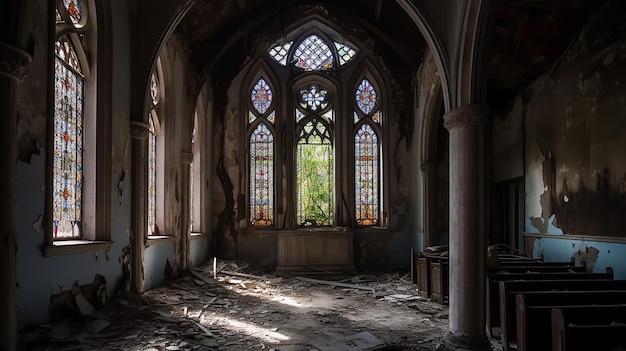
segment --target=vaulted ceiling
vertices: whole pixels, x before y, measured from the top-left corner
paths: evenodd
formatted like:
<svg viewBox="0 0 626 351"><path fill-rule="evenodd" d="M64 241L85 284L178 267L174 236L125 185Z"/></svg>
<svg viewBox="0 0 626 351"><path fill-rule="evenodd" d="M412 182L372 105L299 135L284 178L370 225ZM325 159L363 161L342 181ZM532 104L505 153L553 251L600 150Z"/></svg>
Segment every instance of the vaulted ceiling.
<svg viewBox="0 0 626 351"><path fill-rule="evenodd" d="M415 72L421 61L427 44L413 22L395 0L319 0L315 2L299 0L197 0L177 28L192 52L191 61L200 72L232 76L259 45L267 46L290 32L293 24L308 16L317 14L325 17L336 24L350 40L366 43L391 66L401 67L400 72ZM551 69L575 39L592 9L603 0L493 0L487 34L486 67L489 103L500 104L509 99L536 77Z"/></svg>

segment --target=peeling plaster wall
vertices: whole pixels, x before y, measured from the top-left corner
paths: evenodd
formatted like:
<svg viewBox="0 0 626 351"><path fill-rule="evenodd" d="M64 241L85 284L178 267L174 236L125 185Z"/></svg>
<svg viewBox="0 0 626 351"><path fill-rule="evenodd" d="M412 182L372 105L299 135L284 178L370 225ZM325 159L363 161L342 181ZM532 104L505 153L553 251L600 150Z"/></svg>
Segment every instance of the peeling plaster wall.
<svg viewBox="0 0 626 351"><path fill-rule="evenodd" d="M565 233L572 234L622 237L626 236L626 218L623 214L626 198L626 84L626 25L621 17L611 14L623 12L626 5L619 1L609 1L594 14L570 50L554 71L538 80L523 96L527 129L526 136L526 210L527 216L526 231L557 234Z"/></svg>
<svg viewBox="0 0 626 351"><path fill-rule="evenodd" d="M54 61L48 55L48 2L32 2L25 17L29 22L25 28L25 35L33 39L34 52L33 60L28 76L20 86L18 94L18 117L17 140L19 155L16 173L17 217L16 222L17 242L18 326L47 322L50 296L71 288L72 284L90 284L98 273L106 278L108 295L112 298L121 287L124 277L124 263L125 249L129 244L130 212L130 195L128 171L130 163L128 120L129 102L128 79L129 55L127 35L129 26L124 1L111 0L113 48L113 83L111 116L113 133L112 138L111 163L113 176L111 187L111 249L106 252L86 253L49 257L42 256L46 229L44 224L46 189L46 154L50 151L46 138L47 122L52 119L47 106L47 92L50 85L48 78L49 66Z"/></svg>
<svg viewBox="0 0 626 351"><path fill-rule="evenodd" d="M589 21L569 50L551 72L537 80L521 95L522 113L525 123L525 190L526 232L552 234L554 238L527 234L535 257L544 257L548 260L567 260L571 257L595 262L592 270L602 270L607 266L613 266L617 277L624 277L623 261L625 245L621 244L626 236L626 217L624 213L626 202L626 81L626 24L623 20L626 2L613 0L606 2L593 13ZM508 118L517 114L519 109L515 108Z"/></svg>

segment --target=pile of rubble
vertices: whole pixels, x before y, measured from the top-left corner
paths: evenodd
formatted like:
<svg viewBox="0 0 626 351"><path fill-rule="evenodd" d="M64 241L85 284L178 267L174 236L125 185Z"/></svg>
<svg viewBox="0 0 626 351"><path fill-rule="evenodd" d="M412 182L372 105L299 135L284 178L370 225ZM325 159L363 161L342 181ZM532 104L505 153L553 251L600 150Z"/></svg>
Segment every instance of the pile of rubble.
<svg viewBox="0 0 626 351"><path fill-rule="evenodd" d="M53 324L38 327L22 334L22 338L27 350L140 350L144 351L179 350L443 350L442 338L447 328L447 308L417 295L416 286L411 284L408 277L397 273L389 274L364 275L331 279L314 279L307 277L282 278L269 275L251 274L244 264L233 262L220 262L192 270L191 274L140 295L128 294L97 309L81 298L74 299L79 307L74 319L65 318Z"/></svg>

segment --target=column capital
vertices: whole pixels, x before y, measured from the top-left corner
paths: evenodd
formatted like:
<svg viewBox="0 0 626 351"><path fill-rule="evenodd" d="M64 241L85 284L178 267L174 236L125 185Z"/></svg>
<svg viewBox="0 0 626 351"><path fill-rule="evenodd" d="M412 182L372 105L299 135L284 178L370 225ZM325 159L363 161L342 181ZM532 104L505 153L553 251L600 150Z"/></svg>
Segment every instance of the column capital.
<svg viewBox="0 0 626 351"><path fill-rule="evenodd" d="M149 127L149 125L145 123L136 121L130 121L130 125L131 137L134 139L142 140L146 140L148 135Z"/></svg>
<svg viewBox="0 0 626 351"><path fill-rule="evenodd" d="M0 74L4 75L20 80L26 75L29 66L32 60L31 56L25 51L4 43L0 43Z"/></svg>
<svg viewBox="0 0 626 351"><path fill-rule="evenodd" d="M444 127L449 130L459 126L483 123L487 121L489 109L487 105L473 104L459 107L446 113L444 116Z"/></svg>

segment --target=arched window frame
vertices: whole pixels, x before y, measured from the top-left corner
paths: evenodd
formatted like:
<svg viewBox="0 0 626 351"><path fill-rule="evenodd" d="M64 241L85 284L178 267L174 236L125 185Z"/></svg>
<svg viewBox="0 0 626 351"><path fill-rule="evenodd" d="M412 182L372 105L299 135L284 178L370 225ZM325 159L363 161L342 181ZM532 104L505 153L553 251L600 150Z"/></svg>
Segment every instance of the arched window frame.
<svg viewBox="0 0 626 351"><path fill-rule="evenodd" d="M314 19L306 22L266 49L265 55L252 65L242 82L242 104L246 104L247 87L262 65L266 74L273 74L280 79L273 80L275 97L277 100L283 98L283 102L278 105L276 121L277 144L276 167L279 173L275 174L276 190L277 226L273 229L294 229L305 227L297 224L296 165L295 152L297 145L298 126L294 117L298 89L312 82L321 82L332 91L334 116L332 125L333 131L334 173L335 180L334 199L334 220L331 226L341 226L364 230L385 229L388 224L387 216L388 206L388 179L384 176L388 171L386 164L388 150L385 121L381 119L380 123L374 123L369 120L360 119L356 125L353 120L353 114L356 108L355 90L361 80L365 77L376 86L376 90L381 98L377 106L383 117L388 116L387 108L389 92L386 86L386 79L382 77L373 64L374 56L365 46L355 41L356 45L345 39L325 22ZM368 123L377 134L380 158L379 163L378 207L376 223L359 225L355 217L355 185L354 157L355 147L354 140L355 134L364 123ZM354 48L357 54L348 61L331 69L317 70L305 70L293 67L289 60L300 40L307 37L314 34L326 41L334 55L338 55L332 42L345 43ZM272 48L280 48L285 43L291 43L283 64L269 53ZM246 221L248 230L259 230ZM248 150L248 140L241 143L244 150ZM243 124L247 125L247 115L242 117ZM248 136L248 129L243 128L242 133ZM249 178L249 171L247 167L245 175Z"/></svg>
<svg viewBox="0 0 626 351"><path fill-rule="evenodd" d="M163 108L165 97L165 89L163 79L163 72L160 58L157 58L155 68L150 76L150 85L148 91L148 123L149 127L147 144L148 152L146 153L147 161L146 161L148 177L146 193L147 199L147 226L146 235L148 238L163 235L165 229L164 222L163 208L164 200L164 182L165 162L164 147Z"/></svg>
<svg viewBox="0 0 626 351"><path fill-rule="evenodd" d="M294 173L288 176L288 183L293 184L289 188L293 191L291 198L295 210L294 217L290 222L295 220L292 225L296 227L315 227L319 226L330 227L338 224L337 211L337 201L341 187L336 180L341 179L342 169L341 171L342 157L335 138L341 133L340 123L337 122L338 111L341 111L341 100L338 94L337 82L318 72L309 72L293 82L288 106L291 113L287 125L289 130L293 131L290 135L292 156L289 157L289 167ZM305 218L302 212L304 205L301 201L298 189L301 183L298 167L298 157L297 152L300 140L300 136L307 123L312 120L316 120L324 125L329 134L331 155L332 159L330 163L332 187L329 191L331 197L328 210L332 212L327 222L317 223L317 220L313 221L309 218ZM301 104L300 91L309 89L315 85L319 90L326 90L327 105L314 110L304 108ZM299 121L296 116L297 111L304 112L304 116Z"/></svg>
<svg viewBox="0 0 626 351"><path fill-rule="evenodd" d="M49 170L48 175L47 226L44 255L50 256L100 250L110 246L110 150L111 140L110 97L111 85L110 57L106 50L112 45L106 30L108 24L105 19L110 11L108 2L97 0L82 0L78 2L82 14L80 20L72 20L63 0L56 0L51 7L51 21L55 32L54 40L51 44L50 67L50 113L52 117L48 127L50 151L48 155ZM55 219L58 205L55 201L55 194L59 189L54 187L58 182L58 176L55 176L55 123L59 115L56 109L56 96L60 96L56 84L58 64L68 67L59 57L56 52L57 43L61 41L66 41L74 50L81 74L69 68L82 79L82 141L81 166L82 174L78 179L82 180L78 188L82 197L74 201L80 208L79 222L76 226L75 235L68 237L59 237ZM97 76L91 72L96 72L95 65L97 61L99 67ZM96 10L104 15L96 17ZM85 240L90 244L85 246Z"/></svg>
<svg viewBox="0 0 626 351"><path fill-rule="evenodd" d="M243 89L241 98L245 103L243 120L245 140L245 156L246 192L248 201L245 210L247 226L258 229L272 229L276 228L278 214L282 211L282 206L278 207L277 199L280 199L282 184L278 175L281 165L277 147L281 139L279 130L281 118L281 105L280 92L275 84L277 80L272 71L262 62L258 62L250 71L245 80L247 89ZM252 200L254 191L253 164L251 150L252 146L250 141L252 136L261 124L265 126L272 135L273 140L272 149L272 157L271 178L273 189L272 199L267 199L271 205L271 209L265 209L265 218L257 218ZM260 112L253 104L251 95L260 79L264 80L272 93L272 100L266 111Z"/></svg>
<svg viewBox="0 0 626 351"><path fill-rule="evenodd" d="M385 180L384 173L384 143L386 138L384 134L386 113L384 109L385 103L385 91L378 82L382 80L376 77L377 75L371 73L373 69L369 62L364 62L365 69L358 72L351 92L352 100L350 105L353 113L352 141L354 139L352 154L355 156L352 161L352 191L354 220L357 227L379 227L385 225L385 213L383 205L387 202L384 199ZM371 211L370 215L364 217L363 213L368 211L358 206L359 196L358 191L356 188L358 173L357 167L359 167L357 160L356 136L363 126L368 126L376 136L377 140L377 149L378 163L374 171L376 176L376 189L371 190L375 200L375 209ZM358 97L357 94L363 81L367 81L371 86L376 94L376 100L370 111L363 111L357 102Z"/></svg>

